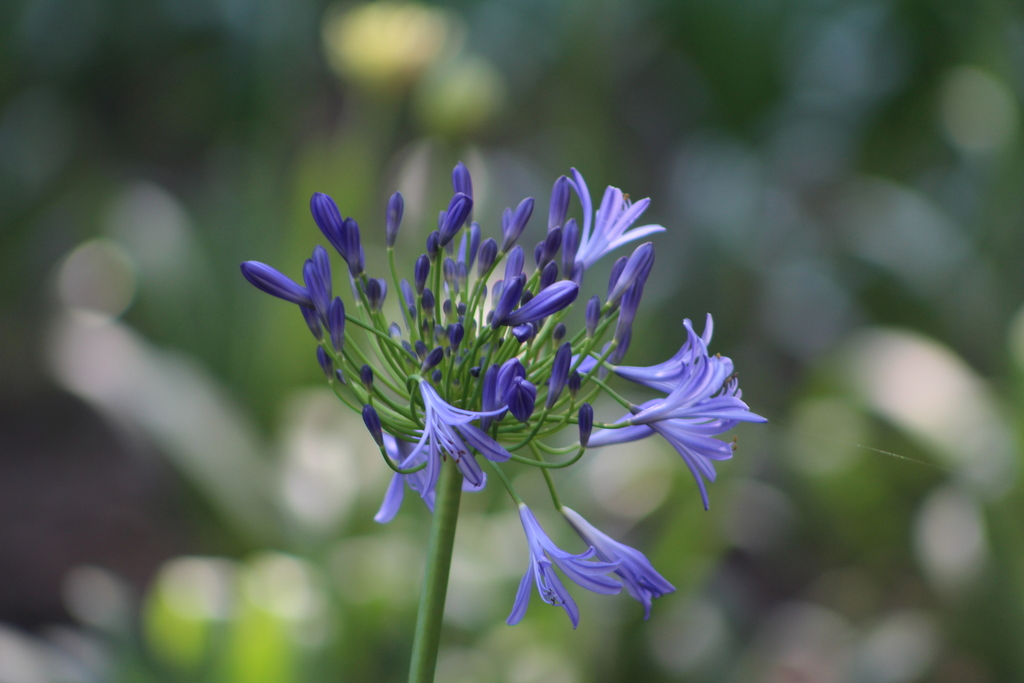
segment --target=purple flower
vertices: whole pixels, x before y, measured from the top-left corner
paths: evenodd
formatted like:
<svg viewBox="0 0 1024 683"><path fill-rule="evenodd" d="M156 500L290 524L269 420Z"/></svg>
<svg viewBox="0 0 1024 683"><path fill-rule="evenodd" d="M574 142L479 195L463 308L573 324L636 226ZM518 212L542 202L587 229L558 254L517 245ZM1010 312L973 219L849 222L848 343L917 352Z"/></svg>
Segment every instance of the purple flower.
<svg viewBox="0 0 1024 683"><path fill-rule="evenodd" d="M582 175L575 169L571 169L573 176L572 185L581 202L583 209L583 225L575 262L578 268L588 269L604 255L625 244L652 234L664 231L664 227L657 225L645 225L629 230L630 226L642 215L649 203L650 199L644 199L634 203L625 198L621 190L611 186L607 188L600 207L592 217L592 204L588 189Z"/></svg>
<svg viewBox="0 0 1024 683"><path fill-rule="evenodd" d="M396 241L404 210L404 201L400 192L395 192L388 201L386 212L386 246L393 247Z"/></svg>
<svg viewBox="0 0 1024 683"><path fill-rule="evenodd" d="M581 516L570 508L562 506L561 512L583 540L593 548L600 559L618 565L614 573L621 578L629 594L644 606L645 619L649 618L653 599L675 591L675 587L656 571L648 559L638 550L616 541L594 527Z"/></svg>
<svg viewBox="0 0 1024 683"><path fill-rule="evenodd" d="M612 369L620 376L640 384L668 393L678 386L688 372L695 358L706 351L706 347L710 344L713 332L713 319L708 313L703 333L699 337L693 332L691 320L686 319L682 322L687 331L687 339L673 357L659 364L647 367L631 366L617 366ZM720 357L720 361L727 366L727 375L732 374L731 360L725 357Z"/></svg>
<svg viewBox="0 0 1024 683"><path fill-rule="evenodd" d="M543 531L533 514L525 504L519 504L519 510L530 554L530 563L520 583L511 613L507 619L507 625L517 624L525 615L531 595L531 578L535 584L542 600L548 604L562 606L568 615L575 630L579 621L579 611L575 602L554 571L556 565L570 579L582 587L600 594L618 594L622 585L605 575L619 566L616 562L600 561L588 561L598 553L593 546L580 555L573 555L557 547Z"/></svg>
<svg viewBox="0 0 1024 683"><path fill-rule="evenodd" d="M383 437L386 453L401 469L411 469L426 461L427 467L411 474L394 473L386 492L380 508L373 519L382 524L390 522L397 513L403 501L405 484L421 497L429 510L433 512L436 495L435 484L439 473L431 468L439 466L440 461L428 461L429 452L425 450L413 454L415 444L400 440L385 432ZM485 482L476 487L464 478L462 487L463 491L474 492L482 489Z"/></svg>
<svg viewBox="0 0 1024 683"><path fill-rule="evenodd" d="M704 341L694 333L689 321L685 321L689 345L676 354L681 366L672 378L674 386L666 397L646 402L619 420L630 425L622 428L602 430L590 438L591 447L635 441L657 433L664 437L678 452L696 480L706 510L709 505L704 479L714 482L716 475L712 462L732 458L732 444L712 438L731 429L740 422L766 422L765 418L751 412L743 401L735 378L729 380L733 365L728 358L708 355Z"/></svg>
<svg viewBox="0 0 1024 683"><path fill-rule="evenodd" d="M513 213L510 209L506 209L502 217L502 229L503 241L501 249L502 253L508 252L522 233L532 213L534 206L534 199L530 196L521 201Z"/></svg>
<svg viewBox="0 0 1024 683"><path fill-rule="evenodd" d="M466 479L474 486L482 486L485 480L483 472L470 450L470 446L489 459L496 462L508 460L511 456L509 452L477 426L469 424L473 421L500 413L505 409L484 412L479 412L456 408L445 402L428 382L420 381L420 391L425 407L424 426L421 437L410 455L428 451L431 464L425 469L432 470L430 489L435 484L443 451L455 460Z"/></svg>
<svg viewBox="0 0 1024 683"><path fill-rule="evenodd" d="M452 198L443 219L439 226L439 234L438 243L441 248L448 245L462 227L468 217L473 205L473 200L465 194L457 192Z"/></svg>

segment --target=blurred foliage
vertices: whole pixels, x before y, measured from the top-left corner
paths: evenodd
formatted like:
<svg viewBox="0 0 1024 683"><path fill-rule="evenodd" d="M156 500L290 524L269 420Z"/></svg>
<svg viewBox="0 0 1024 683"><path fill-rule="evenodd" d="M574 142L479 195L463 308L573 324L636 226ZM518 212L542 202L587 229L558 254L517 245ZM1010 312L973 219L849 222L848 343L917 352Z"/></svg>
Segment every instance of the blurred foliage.
<svg viewBox="0 0 1024 683"><path fill-rule="evenodd" d="M438 681L767 681L992 682L1024 678L1024 502L1018 485L1024 372L1024 209L1021 107L1024 90L1024 11L1014 2L497 0L329 5L307 0L17 0L0 4L0 410L0 536L8 578L0 602L0 682L67 681L387 681L404 679L428 519L415 500L386 528L371 522L388 477L360 423L323 390L305 327L294 309L252 291L236 270L242 259L266 260L293 276L319 236L307 210L312 191L326 192L362 223L369 271L382 269L385 197L400 188L407 203L398 259L411 264L447 195L450 166L464 159L478 189L477 217L493 233L502 209L531 194L545 207L552 180L575 165L595 191L608 183L652 198L651 217L666 226L628 362L642 366L668 357L682 341L680 319L715 314L715 349L735 359L749 404L773 421L766 430L741 430L738 457L720 467L707 514L674 453L653 441L596 453L581 470L560 475L573 505L613 535L644 550L679 591L658 601L648 624L628 598L581 599L580 630L538 602L514 629L503 624L527 557L515 513L494 490L464 500ZM516 471L519 490L543 502L543 483ZM111 529L112 541L94 542L93 519ZM541 511L541 520L557 541L572 544ZM594 288L608 275L606 263L587 277Z"/></svg>

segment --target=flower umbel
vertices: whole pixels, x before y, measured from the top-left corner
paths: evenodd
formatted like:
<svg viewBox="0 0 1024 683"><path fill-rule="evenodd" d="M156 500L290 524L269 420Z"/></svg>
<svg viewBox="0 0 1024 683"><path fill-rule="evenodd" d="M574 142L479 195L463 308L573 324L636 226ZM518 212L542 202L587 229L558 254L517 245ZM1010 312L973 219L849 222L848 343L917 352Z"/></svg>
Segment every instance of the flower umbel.
<svg viewBox="0 0 1024 683"><path fill-rule="evenodd" d="M652 367L622 366L655 257L655 245L646 241L614 264L609 285L584 293L585 320L575 331L567 325L569 313L580 297L585 271L618 248L664 231L660 225L633 226L650 205L648 198L634 202L618 188L608 187L596 212L583 176L574 169L554 182L545 230L528 241L535 202L530 196L506 210L488 235L475 214L473 184L468 169L459 163L452 174L453 194L440 210L422 251L400 269L396 257L403 226L404 200L398 192L388 199L376 240L387 246L388 272L368 272L360 226L323 193L313 194L310 207L314 222L345 263L349 287L335 285L328 250L318 245L293 278L266 264L251 260L241 264L242 275L258 289L297 306L316 341L316 358L336 396L361 416L393 476L375 520L384 524L396 516L408 485L446 527L449 558L460 491L480 491L488 482L482 466L489 467L517 503L531 557L507 623L523 619L534 584L544 602L564 607L575 629L580 611L555 569L581 587L603 594L619 593L622 586L650 612L653 599L675 590L640 551L611 539L559 501L552 472L577 462L589 448L624 443L660 433L679 453L695 478L707 508L706 482L715 480L713 461L731 458L734 444L714 438L742 422L761 422L742 400L730 359L709 353L711 318L701 336L684 320L687 339L673 358ZM505 466L530 466L543 472L555 505L590 548L579 555L555 547L503 472ZM639 406L628 402L609 383L625 379L664 394ZM615 423L599 422L591 406L602 392L629 411ZM577 442L556 447L551 439L566 428Z"/></svg>

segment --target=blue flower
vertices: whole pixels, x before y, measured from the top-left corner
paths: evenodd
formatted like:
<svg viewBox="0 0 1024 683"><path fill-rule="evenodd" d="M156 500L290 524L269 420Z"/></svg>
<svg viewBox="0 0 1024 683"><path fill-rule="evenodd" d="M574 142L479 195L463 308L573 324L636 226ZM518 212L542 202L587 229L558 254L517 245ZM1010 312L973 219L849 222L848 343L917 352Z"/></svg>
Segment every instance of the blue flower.
<svg viewBox="0 0 1024 683"><path fill-rule="evenodd" d="M511 613L507 619L507 625L514 625L524 617L531 597L531 578L535 584L542 600L548 604L563 606L574 628L578 625L579 611L575 602L554 571L555 564L570 579L582 587L600 594L615 594L621 591L621 584L605 575L618 567L618 562L598 561L589 561L598 553L593 546L580 555L573 555L557 547L543 531L533 514L525 504L519 504L519 510L530 554L530 563L520 583Z"/></svg>
<svg viewBox="0 0 1024 683"><path fill-rule="evenodd" d="M575 262L578 276L584 270L589 268L606 254L625 244L665 230L663 226L651 224L628 230L646 209L651 200L644 199L634 203L627 199L620 189L611 186L607 188L600 207L592 217L592 204L588 188L581 174L574 167L571 171L573 175L572 186L580 200L583 211L583 227L580 233Z"/></svg>
<svg viewBox="0 0 1024 683"><path fill-rule="evenodd" d="M585 542L595 549L598 557L602 560L619 564L614 571L623 581L628 592L644 606L645 619L649 618L653 599L675 591L675 587L656 571L643 553L631 547L616 541L594 527L575 511L563 505L561 512Z"/></svg>
<svg viewBox="0 0 1024 683"><path fill-rule="evenodd" d="M406 485L420 496L429 510L433 513L436 496L435 486L438 474L437 469L439 461L427 460L430 454L426 449L414 454L415 444L400 440L385 432L383 436L385 449L389 457L402 469L410 469L428 461L427 467L411 474L394 473L381 505L373 519L379 523L388 523L395 517L404 499L404 490ZM485 481L478 486L473 485L468 479L463 479L462 491L473 492L483 489Z"/></svg>
<svg viewBox="0 0 1024 683"><path fill-rule="evenodd" d="M591 437L589 447L609 445L635 441L657 433L664 437L680 455L696 480L706 510L709 506L704 479L714 482L716 475L712 461L732 458L732 444L712 438L733 428L740 422L766 422L765 418L751 412L742 400L737 380L730 377L733 366L731 360L725 357L708 355L704 340L695 334L688 320L684 322L688 333L687 344L664 366L647 375L638 371L631 374L660 388L671 386L671 391L666 397L646 402L617 422L630 425L622 428L602 430ZM710 325L705 331L710 335Z"/></svg>
<svg viewBox="0 0 1024 683"><path fill-rule="evenodd" d="M635 366L617 366L612 368L617 375L635 382L667 393L672 391L683 380L694 360L710 344L713 332L713 319L708 313L704 330L697 341L690 319L684 319L683 324L688 330L687 339L673 357L659 364L645 367ZM720 361L727 366L727 374L732 374L732 365L730 359L721 356Z"/></svg>
<svg viewBox="0 0 1024 683"><path fill-rule="evenodd" d="M426 450L430 459L426 471L430 472L429 488L433 489L436 483L443 451L454 459L467 481L474 486L483 487L485 476L470 449L475 449L490 460L497 462L509 460L511 454L479 427L472 425L472 421L496 415L504 411L505 407L487 412L480 412L456 408L445 402L428 382L420 381L420 391L425 407L424 426L420 440L410 454L410 458Z"/></svg>

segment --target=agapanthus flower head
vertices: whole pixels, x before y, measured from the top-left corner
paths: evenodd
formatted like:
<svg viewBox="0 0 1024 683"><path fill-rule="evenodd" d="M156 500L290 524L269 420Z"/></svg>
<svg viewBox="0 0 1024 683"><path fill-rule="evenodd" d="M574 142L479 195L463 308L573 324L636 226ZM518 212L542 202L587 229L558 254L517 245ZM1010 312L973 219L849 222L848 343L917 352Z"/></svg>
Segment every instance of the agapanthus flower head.
<svg viewBox="0 0 1024 683"><path fill-rule="evenodd" d="M557 472L581 458L590 448L661 435L675 447L695 477L706 506L706 482L715 479L713 462L731 457L733 444L714 438L739 423L763 421L743 404L730 359L708 353L711 324L698 336L685 320L686 342L671 359L653 367L623 366L654 260L654 243L643 243L614 263L607 289L588 288L582 322L574 327L569 313L579 298L585 271L620 247L665 229L656 225L633 227L650 201L633 202L617 188L608 187L596 212L583 177L576 169L554 181L545 232L535 247L520 243L536 203L531 196L503 213L500 226L484 226L473 220L473 182L461 163L452 172L453 194L438 210L436 226L426 227L425 251L410 264L395 263L405 204L399 192L391 195L383 212L383 226L366 233L387 245L387 271L368 273L358 223L343 216L329 195L314 193L310 205L314 222L348 266L350 287L335 292L329 251L318 245L301 268L301 285L268 265L251 260L240 264L244 277L260 290L298 306L316 342L316 359L335 393L360 414L386 465L395 472L376 520L385 523L397 514L407 485L433 510L441 471L462 477L462 489L473 492L486 486L485 466L492 468L518 505L530 553L529 568L522 582L509 623L521 620L534 584L545 602L563 606L575 627L579 612L555 569L582 586L599 593L617 593L622 585L649 611L652 599L673 589L640 552L607 537L569 509L555 503L591 549L575 556L554 546L503 472L504 465L547 467L553 493ZM612 385L624 379L663 393L610 424L596 421L592 404L602 392L629 406ZM550 441L560 429L570 429L569 446ZM385 306L389 286L397 305Z"/></svg>

